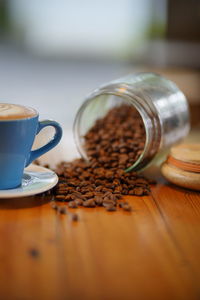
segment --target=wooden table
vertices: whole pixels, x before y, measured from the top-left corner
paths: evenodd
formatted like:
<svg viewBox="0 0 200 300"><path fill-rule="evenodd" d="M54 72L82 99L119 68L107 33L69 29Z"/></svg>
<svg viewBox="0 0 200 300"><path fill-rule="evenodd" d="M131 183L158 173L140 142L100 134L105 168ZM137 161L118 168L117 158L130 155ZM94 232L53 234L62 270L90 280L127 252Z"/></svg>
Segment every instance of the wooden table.
<svg viewBox="0 0 200 300"><path fill-rule="evenodd" d="M102 208L91 209L81 208L77 210L80 220L79 222L72 222L69 216L59 215L51 208L47 198L33 197L0 201L0 299L133 299L200 299L200 194L161 183L152 188L152 196L138 197L130 197L129 201L135 210L131 213L120 211L113 213L107 212Z"/></svg>
<svg viewBox="0 0 200 300"><path fill-rule="evenodd" d="M132 213L121 211L113 212L107 212L102 208L81 208L75 211L79 214L79 222L72 222L70 217L65 215L59 215L51 208L48 197L33 197L0 201L0 299L7 300L86 299L101 299L105 300L128 299L140 300L147 299L182 299L191 300L200 298L200 193L181 189L166 183L162 178L159 183L152 188L152 195L141 197L128 197L134 209Z"/></svg>

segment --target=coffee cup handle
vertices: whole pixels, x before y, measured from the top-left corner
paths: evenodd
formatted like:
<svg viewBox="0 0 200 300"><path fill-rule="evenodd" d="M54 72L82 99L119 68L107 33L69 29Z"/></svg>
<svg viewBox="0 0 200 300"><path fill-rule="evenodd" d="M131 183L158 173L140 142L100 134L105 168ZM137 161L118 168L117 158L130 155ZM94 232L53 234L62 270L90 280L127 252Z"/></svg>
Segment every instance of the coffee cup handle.
<svg viewBox="0 0 200 300"><path fill-rule="evenodd" d="M29 157L26 163L26 167L33 161L42 155L49 151L53 148L58 144L62 137L62 129L60 125L56 121L50 120L42 120L44 121L39 121L38 124L37 134L44 128L48 126L51 126L55 128L55 133L52 139L45 145L35 150L32 150L29 155Z"/></svg>

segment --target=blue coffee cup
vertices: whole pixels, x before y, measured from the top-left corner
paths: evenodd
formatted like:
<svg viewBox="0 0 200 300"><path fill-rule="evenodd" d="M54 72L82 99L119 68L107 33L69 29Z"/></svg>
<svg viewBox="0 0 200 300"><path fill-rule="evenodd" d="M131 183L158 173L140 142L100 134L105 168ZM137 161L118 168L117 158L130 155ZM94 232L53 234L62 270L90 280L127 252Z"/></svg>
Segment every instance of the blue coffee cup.
<svg viewBox="0 0 200 300"><path fill-rule="evenodd" d="M15 188L21 185L24 169L26 167L33 161L42 155L50 150L58 144L61 139L62 135L62 129L60 125L56 122L52 120L39 121L38 118L39 117L38 113L34 109L35 115L31 116L13 119L0 119L0 190L6 189L10 189ZM40 148L32 151L31 149L36 135L45 127L50 126L55 127L55 133L52 139L46 144Z"/></svg>

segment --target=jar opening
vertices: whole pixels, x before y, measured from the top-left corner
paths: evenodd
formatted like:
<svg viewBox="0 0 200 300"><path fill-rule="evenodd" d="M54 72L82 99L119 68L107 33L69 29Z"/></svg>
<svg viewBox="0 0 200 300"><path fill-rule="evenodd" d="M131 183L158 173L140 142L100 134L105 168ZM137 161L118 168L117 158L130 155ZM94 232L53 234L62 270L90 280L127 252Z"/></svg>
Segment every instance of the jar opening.
<svg viewBox="0 0 200 300"><path fill-rule="evenodd" d="M139 125L143 127L143 129L139 128L128 128L133 132L132 138L135 140L132 140L132 146L133 144L132 152L137 152L137 156L129 160L131 161L125 169L126 173L132 170L135 170L141 169L141 164L142 166L145 159L146 159L151 140L151 136L149 134L149 129L151 125L145 111L140 105L138 105L137 101L124 96L113 93L101 93L101 94L93 96L87 99L79 110L76 117L74 124L74 135L76 144L79 151L82 157L87 160L90 160L87 152L85 148L85 136L91 129L98 120L103 120L105 123L107 119L106 116L109 114L113 114L117 109L118 113L124 106L128 106L132 110L134 111L134 117L138 119ZM129 126L137 124L134 119L132 123L129 119ZM142 129L143 135L141 138L140 133ZM128 137L129 143L128 147L131 145L130 141L129 137ZM126 128L127 124L121 125ZM122 146L122 152L125 151ZM128 136L129 135L125 132L124 134ZM96 147L99 147L98 142ZM131 157L134 153L130 154Z"/></svg>

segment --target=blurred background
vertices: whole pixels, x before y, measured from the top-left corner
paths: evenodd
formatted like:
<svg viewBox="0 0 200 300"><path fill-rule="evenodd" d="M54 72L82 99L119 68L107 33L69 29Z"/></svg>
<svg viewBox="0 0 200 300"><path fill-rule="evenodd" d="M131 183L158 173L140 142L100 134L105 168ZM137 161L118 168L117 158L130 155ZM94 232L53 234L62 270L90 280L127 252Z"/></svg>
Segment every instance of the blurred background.
<svg viewBox="0 0 200 300"><path fill-rule="evenodd" d="M60 122L64 128L71 128L75 114L86 95L98 86L111 80L136 71L156 71L175 81L189 99L193 126L200 121L200 0L83 0L36 0L32 1L22 0L0 0L0 101L29 105L35 107L40 112L41 118L53 118Z"/></svg>

